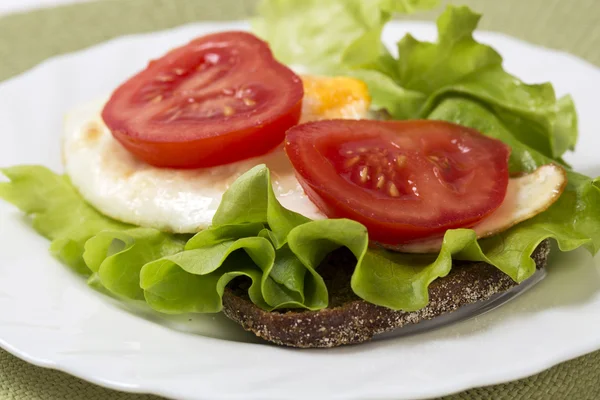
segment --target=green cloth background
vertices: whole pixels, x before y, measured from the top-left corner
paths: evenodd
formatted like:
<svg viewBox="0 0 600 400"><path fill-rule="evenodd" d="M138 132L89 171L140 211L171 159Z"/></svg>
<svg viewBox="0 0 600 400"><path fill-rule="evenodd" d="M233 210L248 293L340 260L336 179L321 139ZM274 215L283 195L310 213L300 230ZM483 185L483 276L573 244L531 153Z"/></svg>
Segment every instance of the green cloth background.
<svg viewBox="0 0 600 400"><path fill-rule="evenodd" d="M239 19L250 16L257 0L104 0L0 17L0 81L22 72L49 57L83 48L120 35L164 29L195 21ZM451 3L466 4L483 13L482 28L502 32L543 46L565 50L600 66L600 0L458 0ZM473 389L445 398L445 400L470 399L600 399L600 351L559 365L529 379L490 387ZM156 396L130 394L104 389L57 371L32 366L0 349L0 399L32 400L37 399L89 399L156 400ZM416 15L412 19L434 19L439 11Z"/></svg>

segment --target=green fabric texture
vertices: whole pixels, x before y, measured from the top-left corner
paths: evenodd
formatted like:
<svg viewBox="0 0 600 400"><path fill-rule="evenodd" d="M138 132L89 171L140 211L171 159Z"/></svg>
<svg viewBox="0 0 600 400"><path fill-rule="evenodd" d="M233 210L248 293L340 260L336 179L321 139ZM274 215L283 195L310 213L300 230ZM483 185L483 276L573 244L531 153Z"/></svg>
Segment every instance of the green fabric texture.
<svg viewBox="0 0 600 400"><path fill-rule="evenodd" d="M257 0L104 0L87 3L40 10L0 17L0 81L22 72L51 56L78 50L121 35L165 29L194 21L239 19L250 16ZM504 32L516 37L549 47L565 50L600 66L600 54L597 50L600 39L600 2L596 0L457 0L450 3L467 5L484 14L480 28ZM444 398L445 400L472 399L597 399L600 392L600 351L562 364L542 373L523 380L484 388L477 388ZM32 366L0 349L0 399L131 399L142 400L159 399L155 396L121 393L96 386L61 372ZM439 7L435 12L417 14L409 19L433 19L441 12Z"/></svg>

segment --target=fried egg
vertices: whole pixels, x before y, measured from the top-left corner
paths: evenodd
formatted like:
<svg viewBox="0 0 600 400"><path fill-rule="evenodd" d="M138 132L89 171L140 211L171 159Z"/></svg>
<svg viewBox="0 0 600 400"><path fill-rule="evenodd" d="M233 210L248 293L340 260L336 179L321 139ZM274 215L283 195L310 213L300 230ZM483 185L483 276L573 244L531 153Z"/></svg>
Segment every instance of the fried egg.
<svg viewBox="0 0 600 400"><path fill-rule="evenodd" d="M327 218L307 197L295 176L295 172L282 147L258 157L215 167L191 170L157 168L136 159L115 140L100 115L105 101L96 101L77 108L68 114L65 121L65 134L63 140L63 158L65 169L73 184L87 201L102 213L123 222L175 233L195 233L210 226L223 194L238 177L258 164L265 164L270 169L275 194L283 206L312 219ZM510 179L504 201L496 211L473 227L479 239L494 235L547 209L560 195L566 184L566 174L560 166L546 165L529 174ZM302 110L301 122L335 118L352 119L363 119L373 116L369 111L370 99L366 84L353 78L303 76L305 93ZM442 238L434 238L415 243L393 246L394 250L412 253L425 253L438 252L442 244Z"/></svg>
<svg viewBox="0 0 600 400"><path fill-rule="evenodd" d="M258 164L265 164L270 168L275 194L283 206L313 219L326 218L307 197L295 177L295 172L282 147L262 156L233 163L209 168L190 170L165 169L151 166L135 158L116 141L100 116L105 101L95 101L72 110L66 117L63 141L63 158L65 169L73 184L87 201L102 213L120 221L172 233L195 233L210 226L223 194L238 177ZM305 88L301 121L306 122L322 119L341 118L368 118L370 99L366 85L361 81L351 78L332 78L304 76L302 80Z"/></svg>

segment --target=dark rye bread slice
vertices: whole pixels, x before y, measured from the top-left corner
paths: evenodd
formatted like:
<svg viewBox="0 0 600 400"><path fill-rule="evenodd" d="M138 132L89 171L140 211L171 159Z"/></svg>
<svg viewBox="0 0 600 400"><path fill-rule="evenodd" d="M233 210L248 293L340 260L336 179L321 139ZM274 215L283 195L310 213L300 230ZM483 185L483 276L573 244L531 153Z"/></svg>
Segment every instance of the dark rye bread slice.
<svg viewBox="0 0 600 400"><path fill-rule="evenodd" d="M304 348L319 347L331 347L368 341L375 335L410 324L414 324L452 312L463 306L488 299L517 285L512 279L493 266L482 262L474 263L455 263L449 275L433 282L429 288L430 302L425 308L412 312L394 311L390 309L365 302L356 296L350 288L350 278L355 260L347 250L341 249L331 255L318 270L326 281L329 292L329 308L317 311L284 310L267 312L254 305L246 294L247 282L238 281L226 289L223 298L223 311L227 317L240 324L245 329L268 341L281 345ZM550 248L548 241L543 241L531 255L538 269L545 267Z"/></svg>

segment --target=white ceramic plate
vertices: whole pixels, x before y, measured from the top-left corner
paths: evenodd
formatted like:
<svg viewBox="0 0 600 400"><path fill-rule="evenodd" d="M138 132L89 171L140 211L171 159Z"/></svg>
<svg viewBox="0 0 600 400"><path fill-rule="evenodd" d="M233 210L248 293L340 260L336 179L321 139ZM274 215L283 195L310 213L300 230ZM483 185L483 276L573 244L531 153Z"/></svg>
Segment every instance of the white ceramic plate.
<svg viewBox="0 0 600 400"><path fill-rule="evenodd" d="M101 385L126 391L147 392L189 399L296 399L339 398L402 399L430 397L525 377L566 360L600 348L600 265L582 251L552 259L547 279L516 300L486 315L430 332L331 350L296 350L263 344L221 316L185 316L166 318L141 308L135 311L89 289L83 281L48 255L48 242L33 232L18 211L0 202L0 346L34 364L59 369ZM78 104L107 94L127 77L144 66L148 60L198 35L218 30L246 28L244 24L196 24L169 31L121 38L77 53L52 59L24 74L0 84L0 166L37 162L61 170L59 143L64 112ZM498 34L481 33L478 38L493 45L504 55L506 68L529 82L552 81L559 94L573 93L580 113L581 137L576 154L566 157L578 169L591 175L600 173L597 153L600 148L597 91L600 86L600 70L572 56L534 46ZM408 31L419 38L433 39L436 31L431 23L390 24L384 35L390 44Z"/></svg>

